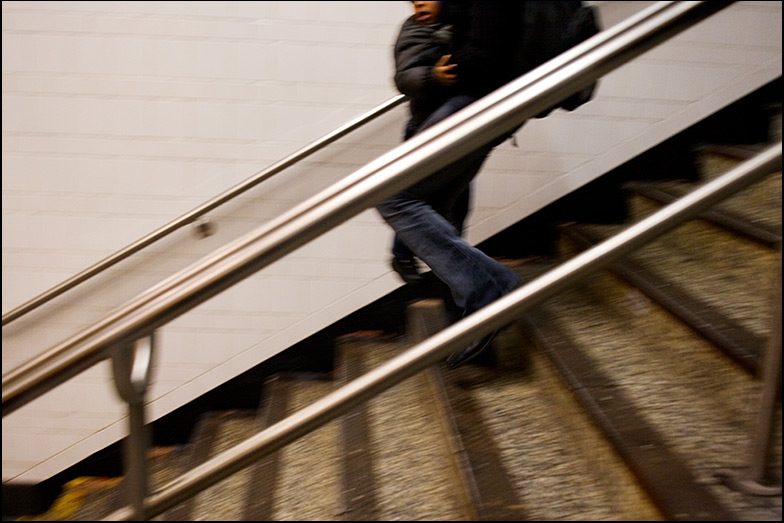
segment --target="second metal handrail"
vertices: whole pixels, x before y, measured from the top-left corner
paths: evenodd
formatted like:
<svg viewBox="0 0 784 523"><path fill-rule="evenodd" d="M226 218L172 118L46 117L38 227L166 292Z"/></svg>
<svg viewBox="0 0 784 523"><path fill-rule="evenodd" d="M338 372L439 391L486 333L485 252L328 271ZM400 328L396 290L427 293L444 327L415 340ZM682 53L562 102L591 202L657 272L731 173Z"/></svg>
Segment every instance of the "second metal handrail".
<svg viewBox="0 0 784 523"><path fill-rule="evenodd" d="M250 177L156 230L30 300L15 308L2 316L2 327L43 305L161 239L189 224L273 176L297 163L399 105L408 98L403 94L395 96L300 149Z"/></svg>

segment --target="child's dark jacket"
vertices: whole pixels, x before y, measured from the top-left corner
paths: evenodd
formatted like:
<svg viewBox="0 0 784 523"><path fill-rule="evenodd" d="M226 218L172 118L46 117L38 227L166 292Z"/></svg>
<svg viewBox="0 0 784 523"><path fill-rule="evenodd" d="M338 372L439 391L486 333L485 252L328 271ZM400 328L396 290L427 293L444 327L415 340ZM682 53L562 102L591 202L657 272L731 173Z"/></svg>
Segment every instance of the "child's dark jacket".
<svg viewBox="0 0 784 523"><path fill-rule="evenodd" d="M416 22L413 16L404 21L394 48L394 56L396 69L395 83L399 91L410 98L411 119L407 127L416 129L422 121L445 102L450 97L450 91L436 82L433 76L433 67L443 55L449 54L449 44L444 36L444 28L441 24L423 25Z"/></svg>

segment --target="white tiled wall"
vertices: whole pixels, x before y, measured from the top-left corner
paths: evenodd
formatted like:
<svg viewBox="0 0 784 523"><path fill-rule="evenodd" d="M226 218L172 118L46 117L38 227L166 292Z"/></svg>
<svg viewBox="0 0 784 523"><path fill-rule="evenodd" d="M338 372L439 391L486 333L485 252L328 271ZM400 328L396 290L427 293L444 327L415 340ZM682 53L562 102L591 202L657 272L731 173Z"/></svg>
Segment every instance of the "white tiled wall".
<svg viewBox="0 0 784 523"><path fill-rule="evenodd" d="M410 8L408 2L10 2L3 2L2 309L7 312L179 216L396 94L392 81L391 45ZM781 2L741 2L601 80L598 98L575 112L528 123L518 134L518 149L506 142L495 151L477 182L468 239L479 241L616 166L781 74ZM391 231L369 210L162 328L150 403L151 418L159 417L399 286L386 264ZM167 276L270 219L399 144L407 109L400 107L210 214L217 234L202 240L188 226L59 300L3 328L3 373L73 334ZM3 419L3 481L33 482L45 479L124 436L124 413L103 363ZM651 2L596 2L607 26Z"/></svg>

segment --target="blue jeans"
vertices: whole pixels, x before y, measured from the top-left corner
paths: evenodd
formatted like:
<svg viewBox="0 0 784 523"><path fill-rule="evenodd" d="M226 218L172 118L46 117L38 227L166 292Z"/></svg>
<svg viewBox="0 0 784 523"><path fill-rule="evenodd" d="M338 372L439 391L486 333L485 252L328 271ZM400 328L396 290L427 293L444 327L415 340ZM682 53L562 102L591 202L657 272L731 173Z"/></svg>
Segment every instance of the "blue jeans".
<svg viewBox="0 0 784 523"><path fill-rule="evenodd" d="M470 208L470 187L465 187L467 188L457 195L456 202L448 198L429 202L434 209L443 216L462 234L464 228L464 224ZM392 248L392 256L399 259L409 259L414 257L413 253L405 244L398 235L395 235Z"/></svg>
<svg viewBox="0 0 784 523"><path fill-rule="evenodd" d="M443 216L462 233L464 224L470 208L470 184L466 184L465 189L458 187L455 194L447 194L435 195L428 200L432 207ZM410 122L408 123L405 130L404 141L418 133L443 120L473 102L475 98L464 95L458 95L449 99L424 120L418 127ZM393 241L392 250L393 257L401 259L413 258L414 255L401 238L396 234ZM476 170L471 177L477 173L481 167L482 161L459 167L467 171Z"/></svg>
<svg viewBox="0 0 784 523"><path fill-rule="evenodd" d="M394 229L396 235L415 255L429 266L435 275L449 287L456 305L462 309L464 315L470 314L508 293L520 284L520 280L514 271L491 258L465 241L461 236L461 232L432 206L434 200L444 198L456 198L466 190L487 156L502 139L485 146L452 163L378 205L377 209L386 222Z"/></svg>

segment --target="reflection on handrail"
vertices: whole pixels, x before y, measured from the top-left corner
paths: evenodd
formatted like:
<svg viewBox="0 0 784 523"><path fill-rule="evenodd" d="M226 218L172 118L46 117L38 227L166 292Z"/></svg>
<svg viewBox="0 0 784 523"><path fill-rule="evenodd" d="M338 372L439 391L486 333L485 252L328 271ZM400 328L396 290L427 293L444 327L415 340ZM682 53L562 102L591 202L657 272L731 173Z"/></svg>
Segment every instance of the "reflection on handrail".
<svg viewBox="0 0 784 523"><path fill-rule="evenodd" d="M43 293L3 315L2 326L6 325L48 302L166 236L187 225L274 175L284 170L401 104L408 98L404 95L397 95L307 145L283 159L268 167L165 225Z"/></svg>

